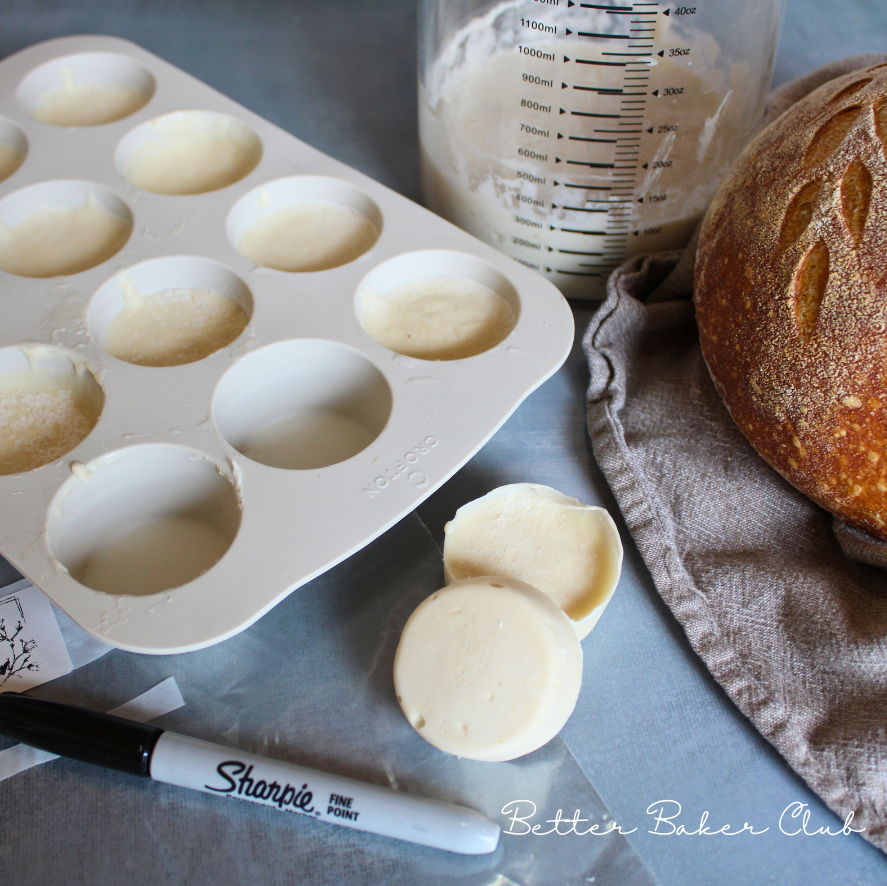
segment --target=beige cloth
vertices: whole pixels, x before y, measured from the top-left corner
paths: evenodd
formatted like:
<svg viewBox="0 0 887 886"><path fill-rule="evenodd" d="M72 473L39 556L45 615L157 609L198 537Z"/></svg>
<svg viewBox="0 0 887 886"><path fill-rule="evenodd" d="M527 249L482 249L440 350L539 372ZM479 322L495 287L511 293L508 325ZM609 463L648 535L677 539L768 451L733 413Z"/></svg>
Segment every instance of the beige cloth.
<svg viewBox="0 0 887 886"><path fill-rule="evenodd" d="M843 821L852 812L854 825L875 845L887 852L887 572L864 563L883 563L879 542L840 524L833 532L832 517L801 495L759 457L733 423L714 388L700 350L691 297L694 244L685 251L635 257L615 272L608 283L608 296L588 328L583 342L590 369L588 422L594 450L660 594L682 624L693 647L739 708ZM770 119L822 82L850 70L887 60L887 56L864 56L839 62L780 89L772 97Z"/></svg>

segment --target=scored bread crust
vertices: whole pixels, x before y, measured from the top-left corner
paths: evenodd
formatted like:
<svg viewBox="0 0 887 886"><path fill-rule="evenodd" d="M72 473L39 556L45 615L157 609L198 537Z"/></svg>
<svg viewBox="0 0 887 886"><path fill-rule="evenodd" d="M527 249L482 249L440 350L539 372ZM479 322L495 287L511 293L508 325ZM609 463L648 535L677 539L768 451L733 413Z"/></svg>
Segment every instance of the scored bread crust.
<svg viewBox="0 0 887 886"><path fill-rule="evenodd" d="M792 484L825 509L887 542L887 64L833 79L791 107L749 144L721 187L703 222L695 270L694 297L702 351L715 384L736 424L759 453Z"/></svg>

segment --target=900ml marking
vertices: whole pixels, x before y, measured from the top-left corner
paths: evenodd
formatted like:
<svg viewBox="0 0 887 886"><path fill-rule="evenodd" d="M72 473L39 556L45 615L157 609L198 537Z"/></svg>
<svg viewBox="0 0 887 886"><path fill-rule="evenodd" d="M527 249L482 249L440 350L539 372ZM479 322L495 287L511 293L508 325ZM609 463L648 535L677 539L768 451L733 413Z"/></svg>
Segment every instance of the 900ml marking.
<svg viewBox="0 0 887 886"><path fill-rule="evenodd" d="M417 463L420 457L429 454L434 447L438 446L439 442L434 436L426 436L421 443L397 459L393 467L386 468L382 473L374 478L372 482L363 488L363 492L372 497L374 497L405 473L410 484L418 488L425 488L429 482L427 475L422 471L411 467Z"/></svg>

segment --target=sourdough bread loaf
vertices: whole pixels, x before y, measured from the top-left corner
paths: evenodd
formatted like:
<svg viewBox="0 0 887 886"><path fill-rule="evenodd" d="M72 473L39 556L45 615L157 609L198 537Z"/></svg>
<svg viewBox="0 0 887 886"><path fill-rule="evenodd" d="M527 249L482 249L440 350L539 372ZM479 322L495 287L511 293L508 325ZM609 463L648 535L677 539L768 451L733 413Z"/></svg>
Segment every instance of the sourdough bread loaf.
<svg viewBox="0 0 887 886"><path fill-rule="evenodd" d="M715 384L733 419L759 453L792 484L827 510L882 540L887 540L887 157L887 64L832 80L787 110L749 145L714 199L702 226L695 273L694 294L702 351Z"/></svg>

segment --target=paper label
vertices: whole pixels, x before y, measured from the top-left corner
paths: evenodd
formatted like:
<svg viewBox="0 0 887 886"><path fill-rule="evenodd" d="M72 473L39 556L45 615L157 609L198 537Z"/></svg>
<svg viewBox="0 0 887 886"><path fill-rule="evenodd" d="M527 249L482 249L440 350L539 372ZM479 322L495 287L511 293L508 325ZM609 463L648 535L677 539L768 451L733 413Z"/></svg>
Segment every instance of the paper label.
<svg viewBox="0 0 887 886"><path fill-rule="evenodd" d="M13 691L22 692L71 672L73 666L49 600L40 590L32 586L27 586L0 596L0 692Z"/></svg>

